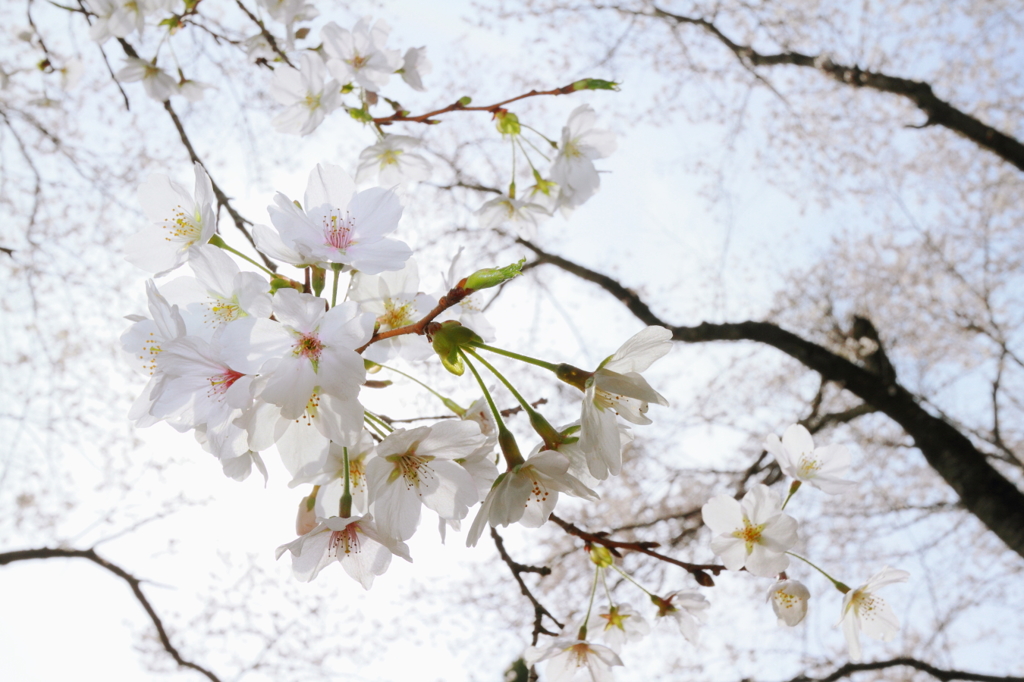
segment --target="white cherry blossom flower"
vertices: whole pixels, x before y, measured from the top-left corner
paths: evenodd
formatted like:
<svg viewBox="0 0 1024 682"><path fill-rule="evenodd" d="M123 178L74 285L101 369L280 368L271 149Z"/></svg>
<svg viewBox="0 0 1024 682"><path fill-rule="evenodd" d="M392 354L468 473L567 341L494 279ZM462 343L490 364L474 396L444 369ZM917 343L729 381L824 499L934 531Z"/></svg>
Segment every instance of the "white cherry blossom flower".
<svg viewBox="0 0 1024 682"><path fill-rule="evenodd" d="M548 661L545 671L545 679L551 682L568 682L579 672L585 671L591 682L613 682L614 677L610 668L624 665L618 655L608 647L579 639L565 638L556 638L545 647L529 647L523 657L527 665L531 666L542 661Z"/></svg>
<svg viewBox="0 0 1024 682"><path fill-rule="evenodd" d="M235 352L234 365L242 372L263 374L267 382L260 393L262 400L280 407L282 416L287 419L295 419L302 415L317 386L323 393L345 400L354 401L365 378L365 369L362 358L354 350L367 341L372 333L372 317L358 313L355 302L340 304L326 311L323 299L285 288L277 291L273 300L274 320L259 318L246 318L227 326L223 333L223 343Z"/></svg>
<svg viewBox="0 0 1024 682"><path fill-rule="evenodd" d="M319 12L314 5L303 0L259 0L259 4L264 7L273 19L285 25L286 35L286 43L289 49L294 49L294 24L299 21L309 21L319 16Z"/></svg>
<svg viewBox="0 0 1024 682"><path fill-rule="evenodd" d="M276 68L270 87L270 94L280 103L287 107L284 111L276 115L271 122L279 132L302 135L308 135L320 125L326 116L336 109L341 103L340 87L336 80L325 81L326 69L324 63L316 53L304 52L300 56L300 68L297 70L286 65Z"/></svg>
<svg viewBox="0 0 1024 682"><path fill-rule="evenodd" d="M190 334L211 340L215 333L231 322L250 316L269 318L272 312L272 298L269 293L270 283L258 273L240 270L236 262L220 248L210 245L204 245L193 249L189 265L197 277L179 277L163 285L163 292L169 301L178 305Z"/></svg>
<svg viewBox="0 0 1024 682"><path fill-rule="evenodd" d="M426 56L426 47L420 47L418 48L409 48L404 55L403 62L400 72L402 79L414 89L422 92L426 90L422 82L422 76L431 73L432 69L432 65Z"/></svg>
<svg viewBox="0 0 1024 682"><path fill-rule="evenodd" d="M430 177L431 165L421 154L412 151L421 145L420 140L409 136L399 135L388 135L382 140L360 152L356 178L360 182L366 180L374 174L378 174L378 182L381 186L390 187L407 182L423 181Z"/></svg>
<svg viewBox="0 0 1024 682"><path fill-rule="evenodd" d="M137 82L141 81L148 96L159 102L163 102L169 100L171 96L178 93L178 84L174 77L158 67L152 62L138 58L128 57L123 68L117 72L116 77L123 82Z"/></svg>
<svg viewBox="0 0 1024 682"><path fill-rule="evenodd" d="M177 84L177 94L181 95L191 102L197 102L202 100L204 96L205 90L212 89L216 87L210 84L189 79L185 79Z"/></svg>
<svg viewBox="0 0 1024 682"><path fill-rule="evenodd" d="M378 331L386 331L410 325L425 316L434 306L436 301L418 291L419 280L416 262L410 258L401 270L374 275L370 275L360 272L355 275L349 295L349 299L358 303L360 311L374 315ZM374 362L383 363L399 355L411 360L426 358L434 352L424 337L414 334L406 334L377 341L365 350L362 356Z"/></svg>
<svg viewBox="0 0 1024 682"><path fill-rule="evenodd" d="M568 473L569 460L557 451L540 451L538 447L525 462L498 476L490 491L481 506L467 536L467 546L474 546L488 523L493 527L510 525L517 522L526 527L539 527L547 521L556 506L560 491L592 501L598 499L598 495Z"/></svg>
<svg viewBox="0 0 1024 682"><path fill-rule="evenodd" d="M779 624L793 627L799 624L804 618L807 612L810 593L806 586L801 582L787 579L778 581L769 588L767 595L767 599L771 604Z"/></svg>
<svg viewBox="0 0 1024 682"><path fill-rule="evenodd" d="M906 582L910 576L908 572L886 566L863 585L846 593L843 602L841 615L837 625L841 623L848 646L851 660L858 661L863 657L858 633L862 632L869 637L885 642L892 641L899 630L899 621L889 604L883 599L875 594L881 587L900 582Z"/></svg>
<svg viewBox="0 0 1024 682"><path fill-rule="evenodd" d="M275 553L278 559L287 551L292 553L292 571L298 579L307 582L313 581L324 567L335 561L340 562L345 571L366 589L370 589L375 577L383 574L389 566L393 554L411 562L408 548L404 543L379 534L371 515L350 518L332 517L318 519L318 523L312 530L293 541L279 547Z"/></svg>
<svg viewBox="0 0 1024 682"><path fill-rule="evenodd" d="M144 28L146 15L160 8L161 3L157 3L150 0L89 0L88 5L90 9L97 16L90 29L90 38L100 44L104 43L111 37L125 38L137 29L141 35Z"/></svg>
<svg viewBox="0 0 1024 682"><path fill-rule="evenodd" d="M605 644L615 652L620 653L624 644L630 641L638 641L650 633L650 626L640 613L627 604L623 603L594 609L587 625L587 631L592 635L599 632Z"/></svg>
<svg viewBox="0 0 1024 682"><path fill-rule="evenodd" d="M129 418L139 427L147 427L160 420L149 413L164 377L158 372L157 359L166 344L186 334L186 327L177 306L172 305L160 294L153 280L147 280L146 286L150 318L138 315L127 316L133 323L121 336L122 347L133 369L150 380L129 411Z"/></svg>
<svg viewBox="0 0 1024 682"><path fill-rule="evenodd" d="M843 444L832 445L815 448L811 434L803 425L795 424L787 428L781 440L774 434L769 434L764 443L764 448L776 458L784 474L796 480L808 483L829 494L837 494L846 491L853 483L842 478L850 468L850 452Z"/></svg>
<svg viewBox="0 0 1024 682"><path fill-rule="evenodd" d="M551 168L551 178L559 187L558 207L568 211L581 205L596 193L600 185L600 178L593 161L610 155L616 148L615 135L609 131L595 128L597 114L588 103L578 107L571 113L567 124L563 129L558 154Z"/></svg>
<svg viewBox="0 0 1024 682"><path fill-rule="evenodd" d="M343 84L354 82L368 91L376 92L387 83L391 75L402 67L403 61L400 51L386 49L385 46L390 29L385 21L379 20L370 28L371 17L363 17L350 32L331 21L321 29L324 51L329 57L327 67L338 81Z"/></svg>
<svg viewBox="0 0 1024 682"><path fill-rule="evenodd" d="M272 62L277 58L278 54L273 48L266 36L262 33L258 33L244 40L242 44L246 52L247 58L250 64L255 64L262 60L268 62Z"/></svg>
<svg viewBox="0 0 1024 682"><path fill-rule="evenodd" d="M397 430L387 436L377 447L377 455L366 463L367 483L380 530L385 535L402 540L410 538L418 526L422 505L434 511L443 519L462 520L468 513L469 506L478 500L476 485L465 469L453 460L472 454L486 440L475 423L464 421L443 421L432 426Z"/></svg>
<svg viewBox="0 0 1024 682"><path fill-rule="evenodd" d="M396 229L402 213L402 206L395 193L381 188L373 188L355 193L352 178L338 166L318 164L310 175L304 199L304 208L300 208L280 192L268 209L279 236L266 229L253 231L257 246L262 252L300 267L311 264L327 268L332 263L341 263L371 275L402 269L412 252L405 243L386 237Z"/></svg>
<svg viewBox="0 0 1024 682"><path fill-rule="evenodd" d="M728 495L717 495L702 507L703 521L716 534L711 543L711 550L721 558L727 569L738 570L745 568L754 575L765 577L773 577L788 567L789 559L786 553L797 541L797 521L781 511L781 500L778 494L763 484L755 484L739 502Z"/></svg>
<svg viewBox="0 0 1024 682"><path fill-rule="evenodd" d="M703 595L695 591L679 591L671 593L665 597L652 597L652 601L658 609L657 618L670 618L675 621L681 633L685 639L693 644L697 644L699 637L699 625L707 620L706 610L710 608L710 604Z"/></svg>
<svg viewBox="0 0 1024 682"><path fill-rule="evenodd" d="M580 446L587 456L592 475L599 480L621 473L621 437L616 414L634 424L651 424L646 414L650 401L667 407L668 401L653 389L640 374L672 349L672 332L663 327L649 326L628 339L614 354L605 360L587 381L581 416Z"/></svg>
<svg viewBox="0 0 1024 682"><path fill-rule="evenodd" d="M369 496L366 475L366 462L375 455L375 442L367 430L363 430L359 435L346 439L345 444L333 441L330 443L328 455L318 474L304 481L321 486L316 501L316 508L318 515L327 515L337 512L344 487L344 448L348 448L350 488L353 513L367 513L369 509Z"/></svg>
<svg viewBox="0 0 1024 682"><path fill-rule="evenodd" d="M510 223L518 234L525 239L534 239L537 234L539 220L550 217L550 213L541 205L504 196L485 202L476 212L481 226L485 228L497 228Z"/></svg>
<svg viewBox="0 0 1024 682"><path fill-rule="evenodd" d="M192 195L182 186L162 174L152 174L138 189L138 197L143 210L153 225L144 228L129 238L126 245L126 259L142 269L160 276L176 268L194 255L199 247L207 243L216 231L215 197L210 179L201 165L194 164L195 191Z"/></svg>

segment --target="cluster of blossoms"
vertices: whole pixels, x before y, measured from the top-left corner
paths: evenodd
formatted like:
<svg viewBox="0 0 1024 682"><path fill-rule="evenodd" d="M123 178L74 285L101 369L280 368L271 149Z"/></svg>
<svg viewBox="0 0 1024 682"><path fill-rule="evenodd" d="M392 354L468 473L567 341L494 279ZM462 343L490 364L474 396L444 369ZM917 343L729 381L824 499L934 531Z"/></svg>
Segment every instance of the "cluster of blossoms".
<svg viewBox="0 0 1024 682"><path fill-rule="evenodd" d="M702 507L703 519L714 535L710 547L729 571L745 570L756 576L777 579L768 591L767 597L781 625L797 626L807 614L810 592L805 585L786 576L791 556L798 558L822 573L844 597L840 619L851 657L855 661L861 658L859 633L884 641L891 641L899 630L899 623L890 606L874 593L881 587L910 578L907 572L886 567L858 588L852 589L791 551L798 541L798 522L783 511L794 494L806 483L832 495L847 490L853 483L843 479L850 467L850 453L844 445L832 445L815 448L811 434L803 425L795 424L787 428L781 440L773 433L764 442L764 449L774 456L782 472L793 480L785 501L766 485L756 484L740 500L724 495L714 497Z"/></svg>
<svg viewBox="0 0 1024 682"><path fill-rule="evenodd" d="M241 271L217 231L213 190L206 172L196 163L194 192L161 175L152 176L139 188L139 198L151 223L128 240L127 259L160 278L187 263L193 274L147 285L150 316L130 316L133 323L121 340L135 367L150 379L129 414L139 427L165 420L180 431L192 430L203 447L217 457L228 476L242 480L255 468L267 475L262 453L275 446L294 486L310 483L314 490L301 501L297 524L299 537L278 550L291 553L296 576L311 581L328 562L337 561L367 589L395 555L411 560L405 542L417 531L424 508L437 515L440 529L459 528L473 506L481 503L467 538L474 545L486 526L539 526L548 519L561 493L596 500L592 485L622 470L622 446L632 438L616 416L645 425L648 402L668 404L639 374L671 349L670 331L651 326L632 337L593 372L526 358L581 390L580 420L555 430L478 351L525 357L490 346L464 322L482 322L479 312L463 305L474 291L514 278L522 264L479 271L451 286L443 296L429 297L419 291L418 271L408 246L394 237L403 209L395 192L376 187L357 192L353 181L339 166L319 165L311 172L301 204L280 193L268 209L271 226L255 225L253 238L261 254L307 271L306 285L270 272ZM414 361L436 356L457 375L469 365L485 397L466 410L445 398L454 418L411 429L395 429L359 402L368 370L398 358ZM541 441L524 459L476 367L485 367L513 390ZM350 278L339 302L339 277ZM333 274L330 298L320 296ZM499 450L506 470L498 472Z"/></svg>

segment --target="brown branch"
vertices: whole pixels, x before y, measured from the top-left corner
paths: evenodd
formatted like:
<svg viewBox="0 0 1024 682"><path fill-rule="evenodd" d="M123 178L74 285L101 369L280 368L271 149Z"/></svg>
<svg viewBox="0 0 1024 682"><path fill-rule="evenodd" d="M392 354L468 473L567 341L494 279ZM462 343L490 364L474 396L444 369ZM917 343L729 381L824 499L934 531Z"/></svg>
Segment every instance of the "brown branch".
<svg viewBox="0 0 1024 682"><path fill-rule="evenodd" d="M674 326L660 319L638 295L612 278L560 257L545 252L531 242L520 238L516 241L532 250L540 262L552 264L608 291L645 324L664 326L673 332L673 340L686 343L701 343L713 341L752 341L774 347L817 372L825 379L837 383L900 425L912 439L929 464L955 491L964 507L996 534L1010 548L1024 558L1024 493L995 469L967 437L948 421L927 411L915 396L899 384L859 366L819 345L804 339L772 323L751 321L719 324L703 323L696 326Z"/></svg>
<svg viewBox="0 0 1024 682"><path fill-rule="evenodd" d="M416 334L423 335L429 332L428 328L435 318L449 308L460 302L474 291L463 287L465 278L440 298L437 305L420 320L412 324L381 332L375 332L367 343L356 349L356 353L361 354L371 345L376 342L384 339L407 334Z"/></svg>
<svg viewBox="0 0 1024 682"><path fill-rule="evenodd" d="M177 648L173 646L162 622L152 605L141 590L141 581L118 566L100 557L93 549L81 550L50 548L38 548L34 549L0 553L0 566L19 561L38 559L61 558L79 558L86 559L114 574L128 583L137 600L140 602L156 629L162 646L179 666L195 670L214 682L221 682L214 673L199 665L183 658Z"/></svg>
<svg viewBox="0 0 1024 682"><path fill-rule="evenodd" d="M532 90L528 92L497 103L485 106L469 106L457 101L445 107L423 114L415 116L409 116L404 112L398 111L390 116L373 118L373 123L378 126L390 125L396 122L410 122L430 124L436 124L440 122L432 118L436 116L455 111L486 111L495 114L506 105L526 98L538 96L554 96L570 94L577 92L573 83L562 87L544 91Z"/></svg>
<svg viewBox="0 0 1024 682"><path fill-rule="evenodd" d="M635 551L682 568L691 574L700 585L707 587L713 586L714 582L708 571L717 576L725 567L721 565L709 564L695 564L684 562L657 552L652 549L660 545L655 542L626 542L611 540L606 533L589 533L553 514L549 518L571 535L578 537L590 544L599 544L611 550L614 554L619 555L619 550Z"/></svg>
<svg viewBox="0 0 1024 682"><path fill-rule="evenodd" d="M712 22L702 18L679 15L662 10L655 6L652 13L643 12L639 14L672 21L677 25L684 24L697 26L713 36L733 53L746 66L765 66L788 65L816 69L840 83L854 87L864 87L900 96L910 101L927 116L926 123L914 127L942 126L969 139L979 146L988 150L1019 169L1024 171L1024 143L984 123L935 95L930 84L836 63L821 55L815 56L794 52L786 52L770 55L759 53L751 47L733 42Z"/></svg>
<svg viewBox="0 0 1024 682"><path fill-rule="evenodd" d="M540 633L556 637L558 633L547 630L542 623L545 616L555 623L560 629L564 627L534 596L522 578L521 573L536 573L542 576L550 575L551 570L547 567L538 567L521 564L512 559L505 548L502 538L495 528L490 527L491 536L502 559L510 569L520 588L521 592L531 603L534 609L534 624L532 636L532 645L536 647Z"/></svg>
<svg viewBox="0 0 1024 682"><path fill-rule="evenodd" d="M262 21L252 14L250 10L243 4L241 0L236 0L236 4L251 21L259 27L261 34L267 41L274 52L278 54L285 63L290 67L295 68L291 61L288 58L285 52L280 49L275 38L265 27Z"/></svg>
<svg viewBox="0 0 1024 682"><path fill-rule="evenodd" d="M949 682L953 680L966 680L974 682L1024 682L1024 678L1012 676L994 676L964 671L939 669L925 662L911 658L902 657L890 660L860 663L846 663L825 677L819 678L814 678L802 675L793 678L787 682L833 682L858 672L880 670L896 667L909 667L926 673L943 682Z"/></svg>

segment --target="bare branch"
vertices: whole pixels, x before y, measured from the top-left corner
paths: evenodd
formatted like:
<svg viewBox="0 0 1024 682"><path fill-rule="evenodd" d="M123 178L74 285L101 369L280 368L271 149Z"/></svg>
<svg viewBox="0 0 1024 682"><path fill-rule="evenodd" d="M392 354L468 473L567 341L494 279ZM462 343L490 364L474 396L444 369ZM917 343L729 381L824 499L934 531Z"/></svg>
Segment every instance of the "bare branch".
<svg viewBox="0 0 1024 682"><path fill-rule="evenodd" d="M802 675L792 678L789 682L835 682L840 679L862 671L882 670L894 667L910 667L926 673L943 682L948 682L954 680L966 680L974 682L1024 682L1024 678L1011 676L995 676L963 671L940 669L920 660L909 658L897 658L892 660L860 663L846 663L827 676L820 678L809 677Z"/></svg>
<svg viewBox="0 0 1024 682"><path fill-rule="evenodd" d="M539 567L524 565L514 561L506 551L502 538L495 528L491 527L491 536L502 559L509 567L523 594L530 601L534 608L534 626L532 636L532 645L536 646L540 634L545 634L557 637L557 633L547 630L543 625L543 618L546 616L560 628L564 627L534 596L522 578L521 574L530 572L545 576L550 574L551 570L547 567Z"/></svg>
<svg viewBox="0 0 1024 682"><path fill-rule="evenodd" d="M141 590L141 581L118 566L100 557L93 549L83 550L52 548L33 549L0 553L0 566L19 561L38 559L61 558L79 558L86 559L105 569L127 582L155 626L162 646L181 667L192 669L202 674L213 682L220 682L220 678L206 668L183 658L177 648L171 643L162 621L149 601Z"/></svg>

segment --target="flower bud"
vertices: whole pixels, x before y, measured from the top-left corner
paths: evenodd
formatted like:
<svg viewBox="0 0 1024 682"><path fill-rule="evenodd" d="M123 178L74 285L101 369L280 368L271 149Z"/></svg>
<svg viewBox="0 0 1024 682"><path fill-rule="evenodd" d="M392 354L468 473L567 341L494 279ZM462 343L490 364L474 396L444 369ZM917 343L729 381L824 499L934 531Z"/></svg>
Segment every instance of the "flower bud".
<svg viewBox="0 0 1024 682"><path fill-rule="evenodd" d="M458 104L464 107L472 103L472 98L468 96L464 96L458 99Z"/></svg>
<svg viewBox="0 0 1024 682"><path fill-rule="evenodd" d="M296 520L296 531L297 535L305 535L315 528L317 524L315 510L315 493L302 499L299 504Z"/></svg>
<svg viewBox="0 0 1024 682"><path fill-rule="evenodd" d="M503 110L499 110L493 115L497 121L496 128L503 135L519 135L521 132L521 127L516 114Z"/></svg>
<svg viewBox="0 0 1024 682"><path fill-rule="evenodd" d="M591 561L598 566L602 568L606 568L610 566L614 563L614 558L608 548L600 545L590 545L588 549Z"/></svg>
<svg viewBox="0 0 1024 682"><path fill-rule="evenodd" d="M609 90L618 91L620 83L612 81L608 81L600 79L587 78L576 81L572 85L573 91L586 90Z"/></svg>
<svg viewBox="0 0 1024 682"><path fill-rule="evenodd" d="M464 286L465 289L476 291L497 286L513 278L522 274L521 270L526 261L525 257L517 262L501 268L487 268L476 271L466 278Z"/></svg>
<svg viewBox="0 0 1024 682"><path fill-rule="evenodd" d="M311 268L311 285L315 296L320 296L325 286L326 280L326 269L313 265Z"/></svg>
<svg viewBox="0 0 1024 682"><path fill-rule="evenodd" d="M450 320L442 323L433 331L432 346L440 358L443 366L449 371L460 377L465 371L464 362L458 350L463 346L467 346L477 343L482 343L481 337L474 332L455 321Z"/></svg>

